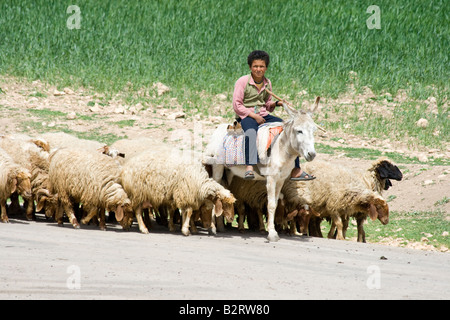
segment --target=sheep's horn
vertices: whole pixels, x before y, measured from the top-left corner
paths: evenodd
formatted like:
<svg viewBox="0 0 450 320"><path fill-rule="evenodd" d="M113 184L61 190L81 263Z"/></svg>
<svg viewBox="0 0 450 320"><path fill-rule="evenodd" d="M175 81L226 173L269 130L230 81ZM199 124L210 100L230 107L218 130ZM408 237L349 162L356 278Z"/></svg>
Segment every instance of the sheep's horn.
<svg viewBox="0 0 450 320"><path fill-rule="evenodd" d="M39 189L36 193L37 196L40 197L43 195L47 196L48 197L52 196L51 195L49 191L50 190L44 189Z"/></svg>

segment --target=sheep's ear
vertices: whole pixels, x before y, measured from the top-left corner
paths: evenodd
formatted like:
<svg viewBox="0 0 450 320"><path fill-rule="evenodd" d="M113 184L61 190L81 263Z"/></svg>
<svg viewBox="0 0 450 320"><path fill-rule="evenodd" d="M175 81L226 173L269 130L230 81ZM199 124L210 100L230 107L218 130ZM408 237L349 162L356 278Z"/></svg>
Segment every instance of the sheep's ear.
<svg viewBox="0 0 450 320"><path fill-rule="evenodd" d="M222 202L219 197L216 197L215 201L214 202L214 212L216 217L219 217L223 212L223 206Z"/></svg>
<svg viewBox="0 0 450 320"><path fill-rule="evenodd" d="M16 191L17 187L17 180L18 179L14 178L12 180L11 178L10 184L11 194L12 194Z"/></svg>
<svg viewBox="0 0 450 320"><path fill-rule="evenodd" d="M119 205L115 211L115 217L118 222L120 222L123 218L124 217L123 206L121 206Z"/></svg>
<svg viewBox="0 0 450 320"><path fill-rule="evenodd" d="M298 111L295 109L287 105L287 103L283 103L284 110L286 111L291 118L295 118L298 114Z"/></svg>
<svg viewBox="0 0 450 320"><path fill-rule="evenodd" d="M46 196L42 196L44 197L41 197L37 203L36 208L36 212L41 212L44 207L45 203L48 198Z"/></svg>
<svg viewBox="0 0 450 320"><path fill-rule="evenodd" d="M293 218L297 216L299 212L296 208L295 210L289 213L288 214L286 220L289 221L293 220Z"/></svg>
<svg viewBox="0 0 450 320"><path fill-rule="evenodd" d="M374 204L371 203L369 209L369 216L373 222L374 221L378 218L378 213L376 208Z"/></svg>

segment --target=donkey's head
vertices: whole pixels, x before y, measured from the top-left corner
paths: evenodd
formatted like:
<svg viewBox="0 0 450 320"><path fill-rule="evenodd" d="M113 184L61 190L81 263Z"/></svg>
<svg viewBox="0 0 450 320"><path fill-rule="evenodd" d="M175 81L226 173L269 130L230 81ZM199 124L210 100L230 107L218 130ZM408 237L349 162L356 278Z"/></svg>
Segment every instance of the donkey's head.
<svg viewBox="0 0 450 320"><path fill-rule="evenodd" d="M303 156L308 161L312 161L316 155L314 144L314 132L318 129L311 116L311 115L317 108L320 98L319 96L316 100L315 108L307 112L303 111L300 111L288 106L287 104L283 104L284 108L290 117L286 122L284 129L289 139L290 148L299 155Z"/></svg>

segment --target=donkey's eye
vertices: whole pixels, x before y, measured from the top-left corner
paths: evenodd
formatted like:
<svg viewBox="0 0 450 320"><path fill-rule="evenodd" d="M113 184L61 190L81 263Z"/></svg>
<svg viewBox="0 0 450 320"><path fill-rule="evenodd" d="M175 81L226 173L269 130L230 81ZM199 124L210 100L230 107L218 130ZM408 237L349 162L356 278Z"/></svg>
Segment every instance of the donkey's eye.
<svg viewBox="0 0 450 320"><path fill-rule="evenodd" d="M303 131L301 130L297 130L298 135L299 134L303 134Z"/></svg>

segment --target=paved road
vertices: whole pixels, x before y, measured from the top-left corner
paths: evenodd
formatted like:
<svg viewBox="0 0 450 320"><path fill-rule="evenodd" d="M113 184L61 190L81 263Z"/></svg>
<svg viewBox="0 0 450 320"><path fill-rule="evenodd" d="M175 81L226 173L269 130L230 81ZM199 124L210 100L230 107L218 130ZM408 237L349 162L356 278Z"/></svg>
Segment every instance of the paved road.
<svg viewBox="0 0 450 320"><path fill-rule="evenodd" d="M415 250L378 245L304 237L283 237L278 243L268 243L263 236L253 233L242 235L233 231L214 237L202 232L198 235L184 236L179 233L173 234L158 226L148 235L139 234L136 228L129 232L122 231L118 226L110 225L108 231L101 231L92 226L83 226L78 231L69 226L59 227L55 224L41 221L33 222L12 219L10 224L0 224L0 299L202 299L432 299L450 299L450 254Z"/></svg>

